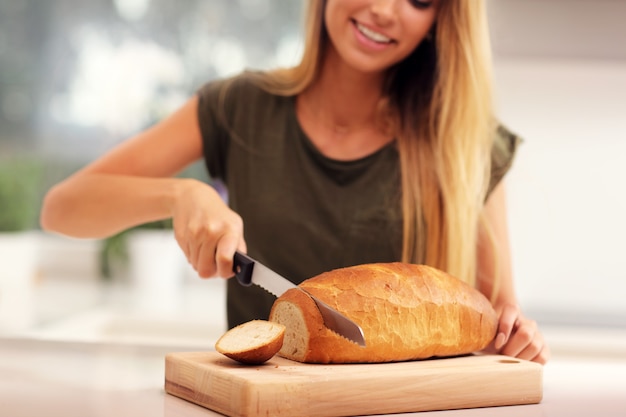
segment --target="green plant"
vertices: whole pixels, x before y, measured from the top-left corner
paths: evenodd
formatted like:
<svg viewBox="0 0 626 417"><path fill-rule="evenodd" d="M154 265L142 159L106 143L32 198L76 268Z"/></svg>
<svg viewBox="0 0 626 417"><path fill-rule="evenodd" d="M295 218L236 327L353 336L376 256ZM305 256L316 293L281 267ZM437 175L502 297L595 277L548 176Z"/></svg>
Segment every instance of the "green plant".
<svg viewBox="0 0 626 417"><path fill-rule="evenodd" d="M104 240L102 244L102 248L100 252L100 270L101 276L105 279L110 279L114 276L113 266L116 261L120 261L124 265L128 260L127 235L133 231L145 229L157 229L164 230L173 228L171 219L158 220L160 221L151 222L136 226L125 230Z"/></svg>
<svg viewBox="0 0 626 417"><path fill-rule="evenodd" d="M37 228L39 211L42 174L43 170L41 162L31 158L0 158L0 232L13 232L29 230Z"/></svg>

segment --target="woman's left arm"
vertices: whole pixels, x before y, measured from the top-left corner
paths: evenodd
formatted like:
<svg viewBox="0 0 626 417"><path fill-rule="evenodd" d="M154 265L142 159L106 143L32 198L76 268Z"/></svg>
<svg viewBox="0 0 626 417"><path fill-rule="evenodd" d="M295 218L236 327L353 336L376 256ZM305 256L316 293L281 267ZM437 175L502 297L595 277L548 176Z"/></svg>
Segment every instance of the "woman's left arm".
<svg viewBox="0 0 626 417"><path fill-rule="evenodd" d="M482 224L479 233L478 256L478 274L477 284L480 291L491 299L499 318L499 323L496 337L488 350L510 356L533 361L545 364L549 358L550 352L536 322L525 317L516 298L512 275L511 254L508 231L506 197L504 181L501 181L491 193L484 208L484 219L486 224Z"/></svg>

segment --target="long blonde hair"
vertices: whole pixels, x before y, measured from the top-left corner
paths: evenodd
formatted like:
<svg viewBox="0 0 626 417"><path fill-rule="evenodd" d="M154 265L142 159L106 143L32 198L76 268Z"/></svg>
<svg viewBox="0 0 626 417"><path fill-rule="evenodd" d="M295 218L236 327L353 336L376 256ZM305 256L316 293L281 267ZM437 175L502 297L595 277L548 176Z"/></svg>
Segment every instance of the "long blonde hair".
<svg viewBox="0 0 626 417"><path fill-rule="evenodd" d="M403 220L403 242L402 261L427 264L443 270L473 285L476 279L477 254L476 249L480 216L489 183L490 155L494 130L491 96L491 56L485 8L483 0L441 0L432 34L404 61L389 71L384 92L387 113L392 115L400 158ZM278 69L262 73L259 80L264 88L276 94L293 95L301 93L316 79L329 40L324 25L325 0L308 0L304 53L300 63L292 68Z"/></svg>

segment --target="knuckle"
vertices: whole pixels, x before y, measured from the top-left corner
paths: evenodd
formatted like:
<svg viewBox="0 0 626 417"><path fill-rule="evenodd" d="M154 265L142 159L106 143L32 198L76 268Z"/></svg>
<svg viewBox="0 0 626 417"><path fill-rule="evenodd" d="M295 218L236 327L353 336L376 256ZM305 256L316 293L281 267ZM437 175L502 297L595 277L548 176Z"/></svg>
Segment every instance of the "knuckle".
<svg viewBox="0 0 626 417"><path fill-rule="evenodd" d="M196 222L189 224L188 228L188 232L191 238L195 240L203 240L218 235L222 229L221 223L212 221L213 222L200 223L202 222Z"/></svg>
<svg viewBox="0 0 626 417"><path fill-rule="evenodd" d="M235 229L238 230L243 230L244 223L242 217L238 215L235 215L234 217L233 224Z"/></svg>
<svg viewBox="0 0 626 417"><path fill-rule="evenodd" d="M197 268L197 272L200 277L203 278L209 278L214 276L216 271L215 268L207 265L202 265Z"/></svg>
<svg viewBox="0 0 626 417"><path fill-rule="evenodd" d="M213 259L205 259L199 261L196 267L196 270L199 276L203 278L209 278L215 276L217 271L217 267Z"/></svg>
<svg viewBox="0 0 626 417"><path fill-rule="evenodd" d="M213 235L220 234L224 229L224 223L221 221L210 221L206 223L206 232L208 232L208 234Z"/></svg>
<svg viewBox="0 0 626 417"><path fill-rule="evenodd" d="M542 350L544 346L544 341L539 338L534 338L534 339L531 343L531 344L537 351L541 351Z"/></svg>
<svg viewBox="0 0 626 417"><path fill-rule="evenodd" d="M232 256L230 256L224 251L218 251L216 254L216 261L220 267L226 267L232 263Z"/></svg>
<svg viewBox="0 0 626 417"><path fill-rule="evenodd" d="M536 362L543 364L547 363L550 357L550 355L549 350L545 349L542 350L542 351L535 359Z"/></svg>
<svg viewBox="0 0 626 417"><path fill-rule="evenodd" d="M201 237L202 237L202 235L206 233L206 231L202 226L200 223L193 223L189 225L189 234L193 239L197 239Z"/></svg>
<svg viewBox="0 0 626 417"><path fill-rule="evenodd" d="M195 223L189 223L184 230L181 230L180 233L181 237L186 240L192 240L197 236L199 232L199 228L197 224Z"/></svg>
<svg viewBox="0 0 626 417"><path fill-rule="evenodd" d="M529 344L528 346L529 350L535 354L540 353L542 350L543 345L541 341L537 339L533 339Z"/></svg>
<svg viewBox="0 0 626 417"><path fill-rule="evenodd" d="M517 315L518 309L517 305L510 303L506 303L502 305L501 309L503 314Z"/></svg>
<svg viewBox="0 0 626 417"><path fill-rule="evenodd" d="M507 309L513 312L518 312L519 310L519 308L517 304L515 303L510 303L510 302L505 305Z"/></svg>
<svg viewBox="0 0 626 417"><path fill-rule="evenodd" d="M232 254L229 255L227 251L219 251L216 255L217 268L217 272L218 276L226 278L233 275L233 261Z"/></svg>
<svg viewBox="0 0 626 417"><path fill-rule="evenodd" d="M533 333L530 329L526 327L522 327L518 332L518 335L519 339L526 343L530 343L533 339Z"/></svg>

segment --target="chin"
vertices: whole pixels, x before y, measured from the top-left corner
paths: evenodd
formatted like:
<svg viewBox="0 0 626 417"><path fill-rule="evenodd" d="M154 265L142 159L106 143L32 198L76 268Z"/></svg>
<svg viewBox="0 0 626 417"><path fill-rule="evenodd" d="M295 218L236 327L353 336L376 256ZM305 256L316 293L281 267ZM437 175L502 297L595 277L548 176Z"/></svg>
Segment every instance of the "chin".
<svg viewBox="0 0 626 417"><path fill-rule="evenodd" d="M379 75L384 73L388 71L396 62L390 62L373 59L369 57L358 57L345 57L348 59L344 59L345 64L354 70L360 73L372 75Z"/></svg>

